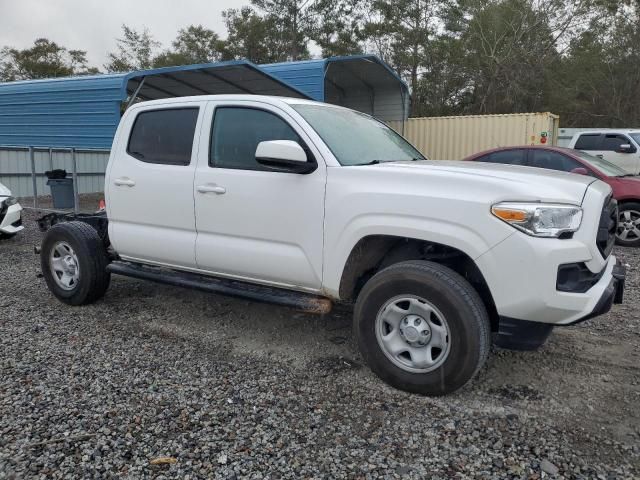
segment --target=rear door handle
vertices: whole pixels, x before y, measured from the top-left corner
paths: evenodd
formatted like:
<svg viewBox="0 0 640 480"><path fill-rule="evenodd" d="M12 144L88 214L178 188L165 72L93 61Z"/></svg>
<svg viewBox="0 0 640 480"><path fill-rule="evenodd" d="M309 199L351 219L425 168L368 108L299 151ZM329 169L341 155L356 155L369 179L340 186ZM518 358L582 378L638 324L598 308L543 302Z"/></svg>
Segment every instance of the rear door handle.
<svg viewBox="0 0 640 480"><path fill-rule="evenodd" d="M121 177L114 180L114 184L118 186L123 186L132 187L136 184L134 180L125 177Z"/></svg>
<svg viewBox="0 0 640 480"><path fill-rule="evenodd" d="M604 155L602 154L598 154L595 156L601 159L604 159Z"/></svg>
<svg viewBox="0 0 640 480"><path fill-rule="evenodd" d="M216 185L200 185L196 187L196 188L199 193L204 193L202 194L210 193L214 193L219 195L221 194L225 194L227 190L223 187Z"/></svg>

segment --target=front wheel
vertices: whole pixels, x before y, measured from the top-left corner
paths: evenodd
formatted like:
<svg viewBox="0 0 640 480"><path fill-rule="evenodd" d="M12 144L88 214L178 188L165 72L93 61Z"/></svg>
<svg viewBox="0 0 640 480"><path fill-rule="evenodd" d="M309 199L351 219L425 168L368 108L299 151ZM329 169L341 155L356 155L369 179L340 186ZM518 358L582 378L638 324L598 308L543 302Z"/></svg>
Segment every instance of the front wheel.
<svg viewBox="0 0 640 480"><path fill-rule="evenodd" d="M85 223L75 221L56 224L46 233L42 245L40 257L43 276L51 292L62 302L72 305L83 305L92 303L102 297L108 288L110 281L110 275L106 268L108 263L108 259L103 242L94 228Z"/></svg>
<svg viewBox="0 0 640 480"><path fill-rule="evenodd" d="M450 393L464 386L479 370L486 360L490 346L490 325L486 309L477 293L465 279L451 269L435 263L426 261L410 261L392 265L373 276L365 286L358 297L354 314L355 335L361 352L374 373L387 383L401 390L428 395L442 395Z"/></svg>
<svg viewBox="0 0 640 480"><path fill-rule="evenodd" d="M616 236L616 242L618 245L630 247L640 247L640 203L632 202L628 203L624 203L619 206L619 215Z"/></svg>

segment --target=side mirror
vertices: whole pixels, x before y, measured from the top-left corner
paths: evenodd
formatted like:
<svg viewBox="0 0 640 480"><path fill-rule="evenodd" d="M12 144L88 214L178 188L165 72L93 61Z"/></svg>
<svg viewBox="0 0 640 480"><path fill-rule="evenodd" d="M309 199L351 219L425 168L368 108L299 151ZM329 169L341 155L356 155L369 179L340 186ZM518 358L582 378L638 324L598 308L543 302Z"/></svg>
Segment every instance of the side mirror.
<svg viewBox="0 0 640 480"><path fill-rule="evenodd" d="M635 148L630 144L623 144L618 147L617 153L633 153L635 152Z"/></svg>
<svg viewBox="0 0 640 480"><path fill-rule="evenodd" d="M589 173L587 169L582 167L578 167L573 169L569 172L571 173L583 175L589 175Z"/></svg>
<svg viewBox="0 0 640 480"><path fill-rule="evenodd" d="M310 173L317 168L317 164L315 160L309 161L306 152L297 142L288 140L273 140L260 142L256 148L255 157L257 162L271 169L278 171L303 174Z"/></svg>

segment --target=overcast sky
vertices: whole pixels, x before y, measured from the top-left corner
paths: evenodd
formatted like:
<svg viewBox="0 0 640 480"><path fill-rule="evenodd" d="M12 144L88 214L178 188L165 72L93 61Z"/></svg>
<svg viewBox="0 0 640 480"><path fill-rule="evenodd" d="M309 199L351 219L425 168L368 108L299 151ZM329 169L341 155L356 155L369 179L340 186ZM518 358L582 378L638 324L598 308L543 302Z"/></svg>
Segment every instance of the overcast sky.
<svg viewBox="0 0 640 480"><path fill-rule="evenodd" d="M193 24L201 24L215 31L222 36L226 34L221 12L228 8L237 8L250 2L247 0L0 0L0 47L7 46L22 48L30 46L36 38L44 37L54 41L69 49L86 50L88 59L91 65L103 69L107 53L115 49L115 39L121 35L121 25L124 23L137 29L147 27L157 40L168 46L180 28Z"/></svg>

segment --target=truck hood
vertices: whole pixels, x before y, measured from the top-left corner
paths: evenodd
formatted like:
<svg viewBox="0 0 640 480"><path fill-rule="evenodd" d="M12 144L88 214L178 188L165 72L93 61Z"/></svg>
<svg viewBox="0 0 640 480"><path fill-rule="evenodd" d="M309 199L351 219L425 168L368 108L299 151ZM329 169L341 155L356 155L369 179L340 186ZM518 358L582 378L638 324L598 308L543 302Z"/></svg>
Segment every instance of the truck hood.
<svg viewBox="0 0 640 480"><path fill-rule="evenodd" d="M393 171L405 173L409 171L416 174L434 176L453 177L461 180L463 184L472 177L475 182L499 186L496 192L501 191L508 197L511 191L518 196L512 200L540 201L552 201L577 204L581 204L586 191L589 185L598 180L592 177L531 167L464 161L430 161L389 162L371 166L389 173Z"/></svg>

